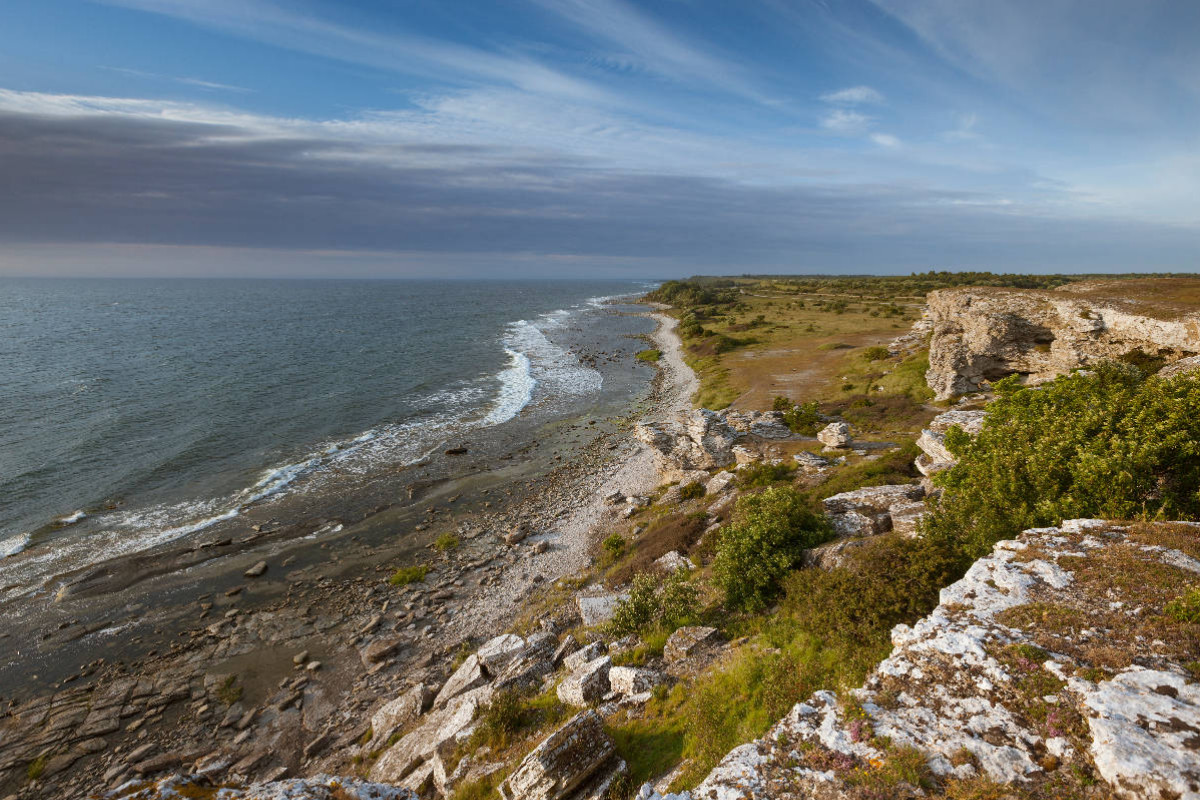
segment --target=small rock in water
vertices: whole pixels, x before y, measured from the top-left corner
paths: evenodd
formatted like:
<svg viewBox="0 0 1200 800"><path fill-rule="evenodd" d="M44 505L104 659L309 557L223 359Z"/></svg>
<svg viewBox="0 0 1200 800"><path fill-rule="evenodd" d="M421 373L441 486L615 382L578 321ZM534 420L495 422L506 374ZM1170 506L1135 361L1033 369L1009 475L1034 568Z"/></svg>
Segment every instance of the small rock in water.
<svg viewBox="0 0 1200 800"><path fill-rule="evenodd" d="M263 561L260 561L245 571L244 576L251 578L256 578L262 576L267 571L268 567L267 562Z"/></svg>

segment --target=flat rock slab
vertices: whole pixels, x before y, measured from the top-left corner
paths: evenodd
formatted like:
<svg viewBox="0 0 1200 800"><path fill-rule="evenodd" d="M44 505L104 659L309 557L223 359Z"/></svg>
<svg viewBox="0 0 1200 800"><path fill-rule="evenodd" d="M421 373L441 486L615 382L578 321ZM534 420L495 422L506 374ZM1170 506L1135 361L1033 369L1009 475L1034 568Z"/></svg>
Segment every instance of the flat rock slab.
<svg viewBox="0 0 1200 800"><path fill-rule="evenodd" d="M500 795L507 800L561 800L589 781L610 759L615 753L614 745L604 730L601 717L592 709L577 715L540 743L499 787Z"/></svg>
<svg viewBox="0 0 1200 800"><path fill-rule="evenodd" d="M610 691L609 674L612 666L611 657L602 656L579 667L560 683L557 689L557 696L564 703L578 707L584 707L598 703Z"/></svg>
<svg viewBox="0 0 1200 800"><path fill-rule="evenodd" d="M608 593L604 594L581 595L576 598L577 606L584 625L590 627L602 624L611 620L615 613L618 604L630 596L626 593Z"/></svg>
<svg viewBox="0 0 1200 800"><path fill-rule="evenodd" d="M678 629L669 637L664 647L664 658L667 663L675 663L687 660L703 650L716 645L721 640L718 631L711 627L691 626Z"/></svg>

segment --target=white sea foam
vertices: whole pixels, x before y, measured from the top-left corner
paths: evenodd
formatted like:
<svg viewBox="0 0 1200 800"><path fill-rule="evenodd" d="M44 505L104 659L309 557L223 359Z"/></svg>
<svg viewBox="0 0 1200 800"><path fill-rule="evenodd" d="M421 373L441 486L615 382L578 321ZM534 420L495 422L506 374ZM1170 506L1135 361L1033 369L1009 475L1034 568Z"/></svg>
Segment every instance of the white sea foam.
<svg viewBox="0 0 1200 800"><path fill-rule="evenodd" d="M526 407L592 394L602 388L602 375L547 338L546 332L559 330L578 311L601 305L610 298L600 296L572 309L561 309L542 316L536 324L522 319L509 325L502 338L508 363L482 384L443 390L432 394L414 404L429 409L427 414L403 422L381 425L350 438L323 443L305 457L263 471L252 484L226 497L161 505L101 516L106 528L76 538L56 540L45 552L30 553L0 571L4 581L35 585L46 576L94 559L98 553L107 558L135 553L179 539L241 515L249 506L270 502L292 491L307 491L324 485L327 479L338 474L364 474L381 464L406 465L426 459L448 440L475 428L499 425L516 417ZM22 552L29 544L28 533L0 541L0 558ZM86 518L81 511L58 520L66 525ZM480 414L481 400L492 394L486 413ZM489 391L484 387L489 383L500 388Z"/></svg>
<svg viewBox="0 0 1200 800"><path fill-rule="evenodd" d="M9 557L21 552L28 546L30 539L30 533L23 533L0 540L0 559Z"/></svg>
<svg viewBox="0 0 1200 800"><path fill-rule="evenodd" d="M67 515L56 520L60 525L71 525L87 517L87 514L82 510L77 510L69 515Z"/></svg>
<svg viewBox="0 0 1200 800"><path fill-rule="evenodd" d="M501 385L499 392L488 413L482 420L482 426L493 426L512 419L530 402L535 384L531 369L531 363L526 354L506 347L506 352L509 358L509 365L497 375Z"/></svg>

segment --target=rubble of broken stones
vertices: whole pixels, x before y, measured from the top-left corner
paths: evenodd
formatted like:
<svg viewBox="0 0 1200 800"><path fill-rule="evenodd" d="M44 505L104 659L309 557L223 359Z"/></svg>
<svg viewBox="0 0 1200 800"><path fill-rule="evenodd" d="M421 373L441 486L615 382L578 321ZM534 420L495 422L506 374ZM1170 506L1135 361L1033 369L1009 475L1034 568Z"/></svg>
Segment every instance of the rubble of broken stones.
<svg viewBox="0 0 1200 800"><path fill-rule="evenodd" d="M309 778L262 782L239 787L223 782L216 784L203 774L173 774L151 782L133 781L103 796L104 800L174 800L191 797L214 797L220 800L419 800L410 790L369 782L357 778L317 775Z"/></svg>
<svg viewBox="0 0 1200 800"><path fill-rule="evenodd" d="M924 347L927 343L934 330L934 322L928 308L924 307L921 317L914 322L909 331L894 339L886 346L890 356L908 355Z"/></svg>
<svg viewBox="0 0 1200 800"><path fill-rule="evenodd" d="M418 683L377 709L371 717L371 734L363 749L382 749L369 772L369 780L406 789L424 796L449 796L458 785L479 780L506 768L507 764L490 760L486 749L458 757L478 727L480 715L502 691L554 691L561 703L583 710L538 744L509 774L500 788L503 797L554 800L601 798L626 767L603 728L603 719L618 712L637 713L659 685L666 685L712 661L725 648L715 628L682 627L667 640L662 660L643 667L615 666L612 655L638 643L634 637L611 643L598 639L582 646L570 635L560 637L549 624L545 629L527 636L508 633L489 640L467 658L439 688Z"/></svg>
<svg viewBox="0 0 1200 800"><path fill-rule="evenodd" d="M1129 799L1155 797L1200 799L1200 688L1188 664L1195 660L1194 646L1138 633L1162 609L1148 606L1137 581L1087 580L1087 570L1102 564L1138 563L1181 587L1200 581L1200 560L1122 525L1098 520L1070 520L1056 528L1034 529L997 545L991 555L978 560L961 580L942 590L939 607L913 626L899 625L892 631L893 653L872 672L863 687L840 694L821 690L797 705L762 738L733 749L694 791L663 797L646 784L638 794L639 800L776 800L864 797L861 776L879 768L898 749L914 749L937 779L986 779L1024 789L1092 780L1105 789L1099 795ZM921 796L918 788L902 784L887 789L892 798ZM1044 623L1051 611L1060 620L1075 620L1056 633ZM1153 523L1151 530L1166 530L1173 525L1200 528L1196 523Z"/></svg>
<svg viewBox="0 0 1200 800"><path fill-rule="evenodd" d="M650 447L663 478L683 485L695 481L707 482L710 477L707 471L758 460L759 454L739 443L753 440L776 441L797 438L784 422L782 412L771 412L696 409L679 413L666 420L641 422L635 428L635 438Z"/></svg>

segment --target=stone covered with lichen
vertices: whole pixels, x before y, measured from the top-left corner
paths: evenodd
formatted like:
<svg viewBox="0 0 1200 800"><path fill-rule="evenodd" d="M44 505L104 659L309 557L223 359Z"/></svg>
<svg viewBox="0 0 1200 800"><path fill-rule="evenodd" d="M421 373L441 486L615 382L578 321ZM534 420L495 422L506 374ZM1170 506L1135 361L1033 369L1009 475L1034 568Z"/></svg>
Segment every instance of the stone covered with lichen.
<svg viewBox="0 0 1200 800"><path fill-rule="evenodd" d="M689 796L694 800L987 796L963 793L1002 783L1029 798L1094 797L1200 799L1200 589L1200 526L1184 523L1120 525L1094 520L1072 520L1057 528L1029 530L974 564L962 580L942 590L939 607L912 627L900 625L892 633L894 653L879 665L862 688L844 693L820 692L796 706L760 740L735 748Z"/></svg>

